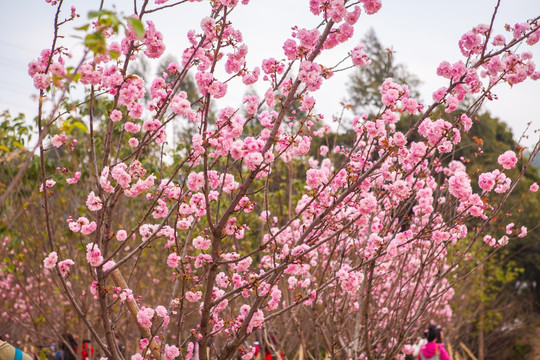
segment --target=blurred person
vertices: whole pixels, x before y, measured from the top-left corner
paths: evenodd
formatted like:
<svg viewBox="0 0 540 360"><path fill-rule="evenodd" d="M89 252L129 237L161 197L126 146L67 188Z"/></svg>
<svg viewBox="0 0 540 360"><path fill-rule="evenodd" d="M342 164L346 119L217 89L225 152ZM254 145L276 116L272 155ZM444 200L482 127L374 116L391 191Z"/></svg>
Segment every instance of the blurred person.
<svg viewBox="0 0 540 360"><path fill-rule="evenodd" d="M54 360L76 360L70 349L75 353L77 353L77 343L73 335L69 333L64 333L62 337L64 341L60 341L59 346L59 350L56 352Z"/></svg>
<svg viewBox="0 0 540 360"><path fill-rule="evenodd" d="M427 333L425 333L427 339L427 343L423 346L421 348L418 355L417 360L450 360L450 357L442 343L441 332L436 326L430 325L428 328ZM438 339L441 342L437 342Z"/></svg>
<svg viewBox="0 0 540 360"><path fill-rule="evenodd" d="M84 339L83 342L81 356L82 354L82 359L85 360L94 359L94 349L91 345L90 340L86 339Z"/></svg>

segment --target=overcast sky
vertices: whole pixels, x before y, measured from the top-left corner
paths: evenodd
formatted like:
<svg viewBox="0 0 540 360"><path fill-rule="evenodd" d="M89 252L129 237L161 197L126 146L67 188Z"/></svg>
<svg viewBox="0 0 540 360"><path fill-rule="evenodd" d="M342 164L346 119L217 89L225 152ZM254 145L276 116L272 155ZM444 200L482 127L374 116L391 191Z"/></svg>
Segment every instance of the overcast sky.
<svg viewBox="0 0 540 360"><path fill-rule="evenodd" d="M429 103L433 91L445 85L444 79L437 77L434 71L442 60L453 62L462 59L457 44L462 34L479 23L489 23L496 0L383 0L381 12L371 16L362 14L356 27L353 41L339 47L337 53L345 54L360 41L369 28L374 29L382 44L394 51L396 61L406 65L410 73L415 74L422 82L421 88L422 100ZM12 113L23 112L29 117L35 116L37 106L31 95L37 93L32 85L32 80L27 74L27 63L38 56L41 49L51 47L54 8L41 0L4 1L0 15L0 111L10 109ZM250 52L247 59L249 68L259 65L261 60L268 57L283 58L282 44L290 35L292 26L315 27L318 19L309 13L307 0L252 0L250 5L237 7L231 19L236 28L242 31ZM495 115L510 125L516 138L524 131L527 122L532 122L534 130L540 128L540 82L528 81L511 89L505 85L496 92L500 100L488 103L487 108ZM200 18L204 17L209 6L196 3L149 16L164 35L168 54L178 56L187 43L185 33L192 28L199 29ZM351 73L342 72L326 82L317 94L317 110L329 118L340 111L339 102L346 97L346 84ZM540 15L540 0L502 0L495 28L501 34L505 23L513 24ZM66 1L66 11L72 3L80 10L82 22L87 20L86 15L92 4L98 6L99 1L82 0L70 2ZM105 8L111 10L114 6L125 15L131 15L131 1L106 1ZM232 94L226 98L229 106L238 106L244 92L232 90ZM540 68L540 43L531 49ZM540 135L531 133L531 138L524 145L531 145ZM322 58L329 61L329 65L339 60L339 56ZM68 42L77 52L76 39L68 38ZM73 34L70 30L74 25L69 24L62 33Z"/></svg>

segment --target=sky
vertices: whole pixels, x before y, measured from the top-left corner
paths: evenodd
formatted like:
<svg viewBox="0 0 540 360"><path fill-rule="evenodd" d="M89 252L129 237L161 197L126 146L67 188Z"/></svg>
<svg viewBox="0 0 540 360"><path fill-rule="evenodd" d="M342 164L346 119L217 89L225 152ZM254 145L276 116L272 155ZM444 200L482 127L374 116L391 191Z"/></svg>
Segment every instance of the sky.
<svg viewBox="0 0 540 360"><path fill-rule="evenodd" d="M322 57L329 64L336 64L341 57L358 44L369 29L373 28L382 44L394 52L395 61L406 65L409 72L417 76L422 82L420 89L422 101L429 105L432 92L446 84L445 80L436 75L436 68L441 61L446 60L452 63L462 59L457 45L461 35L477 24L490 22L496 0L382 0L382 8L377 14L369 16L363 13L355 29L355 35L347 45L340 45L335 52L339 55ZM27 64L38 56L42 49L51 47L54 9L43 0L20 0L4 2L0 15L0 112L8 109L13 113L24 112L30 119L36 114L37 104L31 78L27 74ZM292 26L311 28L318 24L317 18L309 12L307 0L252 0L248 6L238 6L230 18L236 28L243 32L245 42L249 47L248 67L258 66L264 57L283 57L282 44L290 35ZM539 139L540 132L533 133L533 129L540 129L540 81L528 81L511 88L505 84L495 92L500 100L486 103L486 109L509 125L517 139L531 121L530 137L521 143L529 146ZM199 29L200 19L206 16L207 4L194 3L149 15L147 19L155 22L158 30L162 32L167 46L166 54L179 56L187 43L186 34L189 29ZM327 81L316 94L317 103L316 108L328 119L341 111L339 104L347 95L347 84L351 72L340 72ZM503 33L504 24L514 24L540 15L540 0L502 0L495 25L496 33ZM66 42L74 52L81 51L80 40L73 37L72 28L87 21L87 11L99 5L99 1L81 0L70 2L66 0L65 7L67 17L70 5L75 5L81 15L80 23L70 23L62 31ZM105 0L105 9L115 9L127 16L132 13L133 2L128 0L112 1ZM230 106L239 106L244 93L240 86L237 92L232 84L230 94L223 100ZM540 69L540 43L530 49Z"/></svg>

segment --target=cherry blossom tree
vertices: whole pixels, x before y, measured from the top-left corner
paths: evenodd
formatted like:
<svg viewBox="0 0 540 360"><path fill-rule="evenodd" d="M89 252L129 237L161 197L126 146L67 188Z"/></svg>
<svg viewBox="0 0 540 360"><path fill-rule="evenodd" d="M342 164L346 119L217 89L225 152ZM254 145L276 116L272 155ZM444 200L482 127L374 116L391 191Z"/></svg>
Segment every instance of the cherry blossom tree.
<svg viewBox="0 0 540 360"><path fill-rule="evenodd" d="M536 45L540 37L538 17L497 32L492 24L475 26L459 40L460 62L442 62L436 71L446 85L435 91L430 105L412 97L407 86L386 78L380 90L382 106L376 115L353 114L352 124L355 135L353 146L319 146L316 157L309 157L313 137L328 138L332 129L315 110L315 93L334 72L350 67L371 66L362 44L351 44L338 65L324 63L320 54L333 52L338 44L348 43L360 18L378 13L381 0L313 0L305 5L320 24L313 28L293 27L291 37L283 41L283 52L247 63L248 47L240 32L229 19L236 7L249 6L249 0L217 0L204 3L210 13L187 35L185 51L159 76L146 80L130 71L130 66L144 58L159 59L165 52L166 40L149 14L187 5L187 1L134 2L133 15L124 17L103 8L89 14L92 22L78 28L84 35L84 52L77 55L62 45L64 24L79 20L74 7L66 18L63 0L49 2L56 10L52 45L28 66L40 97L37 121L41 181L35 190L40 193L46 244L40 265L58 288L50 294L55 303L66 302L105 358L123 359L114 335L130 334L141 341L128 355L134 360L151 357L164 359L253 358L255 350L251 343L257 331L271 329L274 344L295 353L300 345L316 359L323 353L338 358L371 359L405 358L416 332L432 319L449 320L453 284L464 276L459 265L481 256L478 248L505 246L512 238L526 236L527 229L515 225L502 238L495 235L503 204L539 150L539 145L533 148L520 173L514 177L506 175L523 155L508 149L497 158L500 166L480 174L468 173L465 159L454 158L455 149L473 124L474 110L501 83L515 84L540 77L526 47ZM246 95L238 105L219 101L230 91L242 91L255 84L264 90L264 95ZM173 144L167 140L174 123L193 130L189 143ZM192 73L200 97L191 102L182 88ZM61 125L78 116L86 133L67 133ZM78 152L81 160L51 169L47 162L59 150L58 164ZM56 200L58 192L69 192L73 206L60 206ZM457 109L467 95L476 99L465 112ZM395 129L402 117L411 124L406 133ZM280 210L275 201L278 192L287 200ZM85 98L76 101L74 89L83 89ZM440 111L453 115L453 121L440 119ZM284 332L279 324L294 324ZM52 328L56 319L48 314Z"/></svg>

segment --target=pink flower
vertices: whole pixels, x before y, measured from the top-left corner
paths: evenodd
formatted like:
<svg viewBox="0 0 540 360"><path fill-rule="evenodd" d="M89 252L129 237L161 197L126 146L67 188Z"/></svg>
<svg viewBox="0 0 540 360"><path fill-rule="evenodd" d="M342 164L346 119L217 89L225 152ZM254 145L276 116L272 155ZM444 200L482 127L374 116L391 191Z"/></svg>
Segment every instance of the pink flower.
<svg viewBox="0 0 540 360"><path fill-rule="evenodd" d="M86 247L86 252L87 250L86 256L87 262L92 266L96 267L102 264L103 260L104 260L101 254L101 252L99 248L96 244L92 243L89 243Z"/></svg>
<svg viewBox="0 0 540 360"><path fill-rule="evenodd" d="M244 158L244 161L249 170L253 171L263 162L263 158L262 153L254 151L256 152L251 152L247 154Z"/></svg>
<svg viewBox="0 0 540 360"><path fill-rule="evenodd" d="M125 132L126 131L132 133L138 133L140 130L140 125L135 124L132 122L126 122L124 125Z"/></svg>
<svg viewBox="0 0 540 360"><path fill-rule="evenodd" d="M125 189L129 187L132 179L131 175L127 172L126 173L127 165L123 163L120 163L113 167L113 168L111 172L111 176L115 179L122 188Z"/></svg>
<svg viewBox="0 0 540 360"><path fill-rule="evenodd" d="M364 51L365 45L361 44L354 48L351 54L352 61L354 65L361 66L369 65L371 62L367 55Z"/></svg>
<svg viewBox="0 0 540 360"><path fill-rule="evenodd" d="M94 192L92 190L88 196L86 203L87 206L90 211L97 211L101 209L102 207L102 203L101 199L97 196L96 196Z"/></svg>
<svg viewBox="0 0 540 360"><path fill-rule="evenodd" d="M33 77L34 82L34 86L38 89L42 90L46 89L49 85L51 81L51 79L49 75L41 73L36 73Z"/></svg>
<svg viewBox="0 0 540 360"><path fill-rule="evenodd" d="M529 189L532 192L537 192L539 188L539 186L536 182L532 184Z"/></svg>
<svg viewBox="0 0 540 360"><path fill-rule="evenodd" d="M191 108L191 103L185 98L180 95L175 97L171 100L170 107L173 112L181 116L186 116L192 111Z"/></svg>
<svg viewBox="0 0 540 360"><path fill-rule="evenodd" d="M481 189L485 191L491 191L493 188L495 184L495 175L490 172L488 173L483 173L479 176L478 183Z"/></svg>
<svg viewBox="0 0 540 360"><path fill-rule="evenodd" d="M217 99L221 98L226 94L227 90L227 84L219 82L220 81L214 81L208 88L208 93Z"/></svg>
<svg viewBox="0 0 540 360"><path fill-rule="evenodd" d="M107 166L105 167L104 167L101 173L99 180L100 185L103 190L107 192L112 193L114 192L114 189L108 179L109 173L109 167Z"/></svg>
<svg viewBox="0 0 540 360"><path fill-rule="evenodd" d="M249 360L253 359L254 356L257 350L257 348L253 346L251 346L250 349L251 350L243 355L242 354L241 360Z"/></svg>
<svg viewBox="0 0 540 360"><path fill-rule="evenodd" d="M379 11L382 6L381 1L379 0L364 0L363 2L364 10L365 10L367 14L371 15L374 14Z"/></svg>
<svg viewBox="0 0 540 360"><path fill-rule="evenodd" d="M58 264L59 269L63 277L67 276L70 272L70 266L74 265L74 261L70 259L65 259L67 260L60 261Z"/></svg>
<svg viewBox="0 0 540 360"><path fill-rule="evenodd" d="M133 137L128 140L129 147L134 148L138 146L139 144L139 140L137 138L133 138Z"/></svg>
<svg viewBox="0 0 540 360"><path fill-rule="evenodd" d="M127 238L127 232L124 230L118 230L116 236L117 240L122 242L126 240Z"/></svg>
<svg viewBox="0 0 540 360"><path fill-rule="evenodd" d="M67 178L66 181L67 184L74 184L78 182L81 176L81 172L76 172L72 178Z"/></svg>
<svg viewBox="0 0 540 360"><path fill-rule="evenodd" d="M180 355L180 353L179 349L175 346L169 346L167 343L165 346L164 354L167 359L168 360L173 360Z"/></svg>
<svg viewBox="0 0 540 360"><path fill-rule="evenodd" d="M116 109L111 112L110 118L113 122L117 122L121 120L122 118L122 112Z"/></svg>
<svg viewBox="0 0 540 360"><path fill-rule="evenodd" d="M48 188L53 187L56 183L55 181L51 179L52 180L46 180L46 188ZM41 183L40 190L40 192L43 192L43 183Z"/></svg>
<svg viewBox="0 0 540 360"><path fill-rule="evenodd" d="M189 291L185 294L186 299L190 302L195 302L201 299L202 295L202 292L200 291L195 292Z"/></svg>
<svg viewBox="0 0 540 360"><path fill-rule="evenodd" d="M506 230L506 234L509 235L511 234L513 229L515 225L514 223L511 223L507 225L505 229Z"/></svg>
<svg viewBox="0 0 540 360"><path fill-rule="evenodd" d="M291 39L287 39L284 44L282 48L283 48L285 54L289 60L293 60L297 57L298 53L297 45L295 41Z"/></svg>
<svg viewBox="0 0 540 360"><path fill-rule="evenodd" d="M202 172L197 173L193 172L188 175L187 182L187 187L192 191L197 191L203 187L204 185L204 173Z"/></svg>
<svg viewBox="0 0 540 360"><path fill-rule="evenodd" d="M152 319L154 315L154 311L152 308L148 308L142 307L137 314L137 320L140 325L145 328L150 328L152 325Z"/></svg>
<svg viewBox="0 0 540 360"><path fill-rule="evenodd" d="M247 329L247 333L251 333L254 329L255 328L260 328L264 321L264 313L259 308L253 315L249 324L248 325Z"/></svg>
<svg viewBox="0 0 540 360"><path fill-rule="evenodd" d="M190 360L193 356L195 345L195 343L194 342L190 342L187 347L186 352L185 360ZM198 346L198 343L197 344Z"/></svg>
<svg viewBox="0 0 540 360"><path fill-rule="evenodd" d="M150 58L159 58L163 54L165 50L165 46L163 42L163 37L161 32L157 31L153 22L151 21L147 21L148 26L145 32L144 40L143 41L146 46L146 51L145 49L144 54Z"/></svg>
<svg viewBox="0 0 540 360"><path fill-rule="evenodd" d="M45 268L50 269L54 268L57 262L58 258L57 253L53 251L45 258L43 262L45 267Z"/></svg>
<svg viewBox="0 0 540 360"><path fill-rule="evenodd" d="M374 211L377 206L377 200L372 194L368 194L361 200L360 201L360 211L361 213L366 215Z"/></svg>
<svg viewBox="0 0 540 360"><path fill-rule="evenodd" d="M168 256L167 261L167 265L172 268L176 268L178 265L180 258L177 253L172 253Z"/></svg>
<svg viewBox="0 0 540 360"><path fill-rule="evenodd" d="M472 189L470 184L470 180L468 176L465 172L461 171L457 171L448 181L449 185L449 191L452 195L461 200L466 200L470 197L472 193Z"/></svg>
<svg viewBox="0 0 540 360"><path fill-rule="evenodd" d="M311 91L315 91L319 89L322 84L322 79L321 72L322 74L322 69L320 65L309 61L303 61L300 65L300 70L298 75L298 79L305 83L307 89Z"/></svg>
<svg viewBox="0 0 540 360"><path fill-rule="evenodd" d="M483 241L490 246L492 246L496 245L496 239L489 235L485 235L487 236L484 236Z"/></svg>
<svg viewBox="0 0 540 360"><path fill-rule="evenodd" d="M155 310L157 315L160 317L164 317L167 316L167 310L164 306L160 305L158 306L157 306Z"/></svg>
<svg viewBox="0 0 540 360"><path fill-rule="evenodd" d="M514 168L518 160L515 153L513 151L509 150L499 156L498 159L498 163L505 169L509 169Z"/></svg>
<svg viewBox="0 0 540 360"><path fill-rule="evenodd" d="M195 248L198 249L202 250L206 250L210 247L211 243L211 240L203 237L201 236L197 236L199 237L194 238L192 242Z"/></svg>
<svg viewBox="0 0 540 360"><path fill-rule="evenodd" d="M89 220L85 217L81 217L76 221L71 221L71 219L68 219L69 224L68 225L71 231L75 232L79 232L81 230L81 226L89 224Z"/></svg>
<svg viewBox="0 0 540 360"><path fill-rule="evenodd" d="M61 146L62 146L66 139L66 135L64 134L57 135L59 134L55 135L51 138L51 142L54 147L58 148Z"/></svg>
<svg viewBox="0 0 540 360"><path fill-rule="evenodd" d="M95 221L90 222L92 223L86 224L81 226L80 230L82 234L87 235L91 234L92 233L97 229L97 225Z"/></svg>

